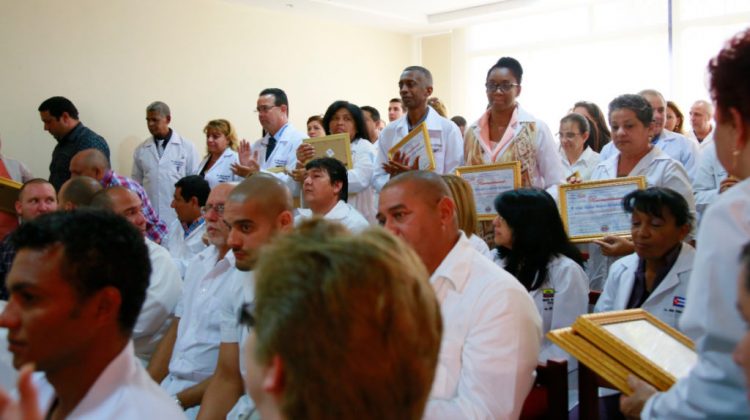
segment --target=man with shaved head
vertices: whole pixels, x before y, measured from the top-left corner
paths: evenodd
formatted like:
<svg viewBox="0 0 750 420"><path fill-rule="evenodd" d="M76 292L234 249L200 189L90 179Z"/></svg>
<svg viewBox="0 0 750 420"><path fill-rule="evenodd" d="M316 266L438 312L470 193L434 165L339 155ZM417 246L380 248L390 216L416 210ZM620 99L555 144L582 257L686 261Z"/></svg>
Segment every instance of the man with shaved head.
<svg viewBox="0 0 750 420"><path fill-rule="evenodd" d="M527 291L515 278L475 250L458 225L455 204L446 185L438 174L421 171L411 171L395 176L381 190L377 218L384 227L403 239L415 250L431 275L430 280L440 303L444 327L437 372L424 418L433 419L480 418L517 418L533 382L541 340L541 319Z"/></svg>
<svg viewBox="0 0 750 420"><path fill-rule="evenodd" d="M143 215L146 220L146 230L148 238L159 244L163 240L167 233L167 227L154 210L148 197L142 186L132 179L115 173L110 166L109 161L103 153L97 149L87 149L79 152L71 159L70 166L70 171L73 177L82 176L87 176L96 179L105 188L113 186L123 186L137 194L142 204Z"/></svg>
<svg viewBox="0 0 750 420"><path fill-rule="evenodd" d="M173 312L182 291L182 281L180 274L169 253L166 249L144 236L145 241L148 248L152 269L146 299L132 333L136 355L145 365L149 361L159 342L169 326L169 317ZM124 186L113 186L97 193L92 200L91 207L109 210L125 218L142 234L146 234L147 223L142 211L142 204L138 195Z"/></svg>
<svg viewBox="0 0 750 420"><path fill-rule="evenodd" d="M70 179L63 184L58 194L58 207L63 210L69 211L77 208L89 206L94 195L104 187L95 179L87 176L79 176Z"/></svg>
<svg viewBox="0 0 750 420"><path fill-rule="evenodd" d="M243 377L246 373L244 360L241 356L249 330L238 323L238 315L244 305L254 302L254 281L252 272L257 261L260 249L280 233L290 230L293 225L293 203L291 194L282 181L270 174L258 173L239 184L229 195L224 211L224 221L230 229L227 243L234 253L236 266L239 272L231 278L232 283L223 299L220 311L221 321L221 341L216 371L205 393L198 418L205 419L225 418L231 409L231 418L241 417L250 413L254 406L251 400L244 394Z"/></svg>
<svg viewBox="0 0 750 420"><path fill-rule="evenodd" d="M224 209L230 192L235 186L231 183L220 183L212 189L202 210L206 226L206 235L210 245L191 259L186 271L182 296L177 305L171 326L162 340L148 367L149 372L185 411L188 418L196 418L202 398L216 368L220 342L220 317L216 316L221 301L230 285L230 280L236 271L234 255L227 244L229 229L223 220Z"/></svg>

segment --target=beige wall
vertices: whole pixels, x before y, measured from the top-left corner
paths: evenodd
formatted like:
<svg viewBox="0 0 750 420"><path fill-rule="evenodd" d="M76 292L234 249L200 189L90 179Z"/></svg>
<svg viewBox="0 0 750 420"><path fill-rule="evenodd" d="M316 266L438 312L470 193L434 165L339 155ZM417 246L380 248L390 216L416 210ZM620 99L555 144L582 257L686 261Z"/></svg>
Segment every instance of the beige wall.
<svg viewBox="0 0 750 420"><path fill-rule="evenodd" d="M401 70L415 57L412 37L364 27L313 19L295 14L273 12L223 0L76 0L65 2L50 0L4 1L0 21L0 78L3 88L0 103L0 135L3 140L3 154L25 161L36 175L46 177L54 139L43 130L36 108L45 98L56 95L68 96L78 106L82 122L108 139L116 172L130 174L133 148L149 134L145 125L145 106L153 100L163 100L172 107L173 127L205 151L202 128L210 118L224 117L236 124L240 137L258 139L261 129L253 111L259 90L266 87L282 87L290 97L290 121L301 130L309 114L322 113L333 100L346 99L360 105L373 105L385 114L388 98L398 95L397 82Z"/></svg>

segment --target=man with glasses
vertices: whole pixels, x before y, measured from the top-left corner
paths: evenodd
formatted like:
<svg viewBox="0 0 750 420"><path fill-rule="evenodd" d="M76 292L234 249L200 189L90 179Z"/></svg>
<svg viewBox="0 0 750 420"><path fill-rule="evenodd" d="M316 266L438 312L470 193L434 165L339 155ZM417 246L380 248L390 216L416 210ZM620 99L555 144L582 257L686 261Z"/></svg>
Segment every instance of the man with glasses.
<svg viewBox="0 0 750 420"><path fill-rule="evenodd" d="M170 253L183 278L185 277L186 268L190 260L197 254L204 250L206 245L202 239L206 230L204 218L202 216L202 208L205 204L211 190L207 181L199 175L189 175L179 180L174 186L174 192L171 206L177 215L177 219L169 225L168 233L163 245Z"/></svg>
<svg viewBox="0 0 750 420"><path fill-rule="evenodd" d="M246 374L246 366L241 356L249 330L238 323L238 317L243 305L254 301L254 279L252 271L258 259L260 250L277 235L291 229L293 224L293 206L291 194L283 182L270 174L259 173L242 182L230 193L226 203L223 219L229 230L227 242L234 254L236 267L239 271L232 275L229 284L220 304L219 315L221 319L219 355L216 370L201 403L200 419L214 419L226 417L229 411L230 418L242 418L253 410L254 404L244 393L243 378Z"/></svg>
<svg viewBox="0 0 750 420"><path fill-rule="evenodd" d="M234 167L235 173L246 177L260 171L270 171L277 174L282 180L287 180L287 176L284 172L284 167L293 170L296 162L296 150L303 140L309 136L297 130L288 122L289 105L287 95L283 90L276 88L267 88L260 92L255 111L265 134L262 138L256 141L252 146L244 140L240 143L239 152L240 165Z"/></svg>
<svg viewBox="0 0 750 420"><path fill-rule="evenodd" d="M177 404L184 409L188 418L196 418L201 401L216 368L219 353L220 337L220 320L217 314L223 297L230 283L230 277L236 272L234 254L230 252L227 240L229 229L223 220L225 202L235 184L223 183L216 186L210 193L201 211L205 220L206 236L210 245L190 261L186 271L182 297L178 301L172 323L152 358L148 367L149 374L172 396Z"/></svg>
<svg viewBox="0 0 750 420"><path fill-rule="evenodd" d="M433 90L433 82L431 73L428 69L418 66L411 66L404 69L400 77L399 84L400 94L403 104L407 109L406 114L386 126L381 133L377 144L378 152L373 182L376 190L380 191L385 184L391 177L403 172L424 167L425 162L410 161L399 153L391 158L388 152L395 145L424 121L427 126L435 162L434 171L439 174L448 174L453 172L455 168L463 164L463 141L458 127L450 120L441 116L426 103Z"/></svg>

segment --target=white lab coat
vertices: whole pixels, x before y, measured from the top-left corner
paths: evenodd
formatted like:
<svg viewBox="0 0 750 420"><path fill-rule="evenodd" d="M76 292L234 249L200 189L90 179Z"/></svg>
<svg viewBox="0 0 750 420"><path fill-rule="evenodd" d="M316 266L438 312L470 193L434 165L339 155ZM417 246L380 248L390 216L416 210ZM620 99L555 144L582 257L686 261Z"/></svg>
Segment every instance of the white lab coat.
<svg viewBox="0 0 750 420"><path fill-rule="evenodd" d="M182 292L182 281L178 269L174 264L168 251L164 247L144 237L148 248L152 271L148 288L146 292L146 298L133 330L132 339L134 343L136 356L147 365L150 358L170 324L169 318L172 314Z"/></svg>
<svg viewBox="0 0 750 420"><path fill-rule="evenodd" d="M452 174L457 167L462 165L464 161L463 139L457 125L450 120L442 117L433 109L428 106L428 114L425 120L432 147L435 163L434 172L438 174ZM380 136L376 144L377 148L377 154L373 183L374 188L379 192L391 177L381 166L388 161L388 150L409 134L407 114L389 124L381 131Z"/></svg>
<svg viewBox="0 0 750 420"><path fill-rule="evenodd" d="M351 205L341 200L339 200L335 206L327 213L323 217L324 219L337 222L343 225L353 233L358 233L370 227L369 222ZM295 218L295 224L299 224L303 220L313 217L313 212L309 209L297 209L297 215Z"/></svg>
<svg viewBox="0 0 750 420"><path fill-rule="evenodd" d="M647 401L641 414L642 419L694 419L715 418L750 419L747 392L747 386L742 370L732 361L732 352L747 330L747 325L742 319L736 307L737 291L737 280L740 270L739 254L741 249L750 239L750 179L745 179L719 196L718 200L707 208L697 239L698 246L686 298L687 304L679 323L680 329L686 334L694 338L699 361L686 377L679 380L666 392L657 394Z"/></svg>
<svg viewBox="0 0 750 420"><path fill-rule="evenodd" d="M681 134L664 129L654 145L659 147L666 154L682 164L691 179L693 178L699 154L699 148L697 140L688 138ZM600 153L601 161L606 160L619 153L613 142L608 142L602 149Z"/></svg>
<svg viewBox="0 0 750 420"><path fill-rule="evenodd" d="M137 182L142 185L154 209L163 221L169 226L177 217L175 212L171 205L175 189L174 184L182 178L195 173L199 160L199 156L193 144L173 130L169 141L166 146L161 158L159 158L156 145L153 136L149 137L136 148L133 154L132 178Z"/></svg>
<svg viewBox="0 0 750 420"><path fill-rule="evenodd" d="M33 175L25 164L15 159L8 158L1 154L0 155L0 159L4 164L12 180L23 183L33 178Z"/></svg>
<svg viewBox="0 0 750 420"><path fill-rule="evenodd" d="M701 145L701 152L696 171L693 183L693 187L695 194L696 207L699 224L709 204L713 203L718 198L720 185L723 180L727 178L728 174L719 161L712 136L706 138Z"/></svg>
<svg viewBox="0 0 750 420"><path fill-rule="evenodd" d="M571 164L565 154L564 150L559 149L559 151L566 178L570 176L577 171L580 175L582 181L589 181L594 169L600 161L600 156L589 147L585 147L581 155L577 161Z"/></svg>
<svg viewBox="0 0 750 420"><path fill-rule="evenodd" d="M524 401L532 386L541 340L541 320L528 293L514 277L474 250L464 233L432 275L430 281L439 302L443 321L443 333L435 377L424 414L425 419L453 419L518 418Z"/></svg>
<svg viewBox="0 0 750 420"><path fill-rule="evenodd" d="M682 195L687 202L691 213L695 216L695 202L691 184L683 166L678 162L661 151L657 146L653 146L650 152L644 156L628 175L628 177L645 176L647 187L657 186L671 189ZM591 243L589 247L589 258L586 269L590 282L590 289L595 290L601 290L604 285L609 267L614 261L614 257L606 257L602 255L600 246ZM615 179L617 175L617 166L619 158L619 152L608 159L601 161L594 170L591 180Z"/></svg>
<svg viewBox="0 0 750 420"><path fill-rule="evenodd" d="M475 250L489 259L493 261L494 255L494 251L490 250L490 249L486 241L482 238L475 234L468 237L469 241Z"/></svg>
<svg viewBox="0 0 750 420"><path fill-rule="evenodd" d="M546 334L552 330L571 326L578 316L588 312L588 305L589 281L582 267L570 258L561 255L552 259L547 266L548 278L539 289L529 292L542 319L542 326L544 337L538 360L544 363L550 359L568 359L568 371L576 369L576 362L574 358L547 339ZM496 250L493 259L498 266L505 268L505 261L499 258Z"/></svg>
<svg viewBox="0 0 750 420"><path fill-rule="evenodd" d="M204 178L212 189L218 184L228 182L239 182L245 179L234 174L231 169L231 165L235 163L239 163L238 153L227 147L223 153L208 171L204 172ZM210 157L206 155L196 168L195 174L198 176Z"/></svg>
<svg viewBox="0 0 750 420"><path fill-rule="evenodd" d="M144 368L134 356L133 344L131 340L122 350L101 372L71 413L65 417L72 420L115 419L185 419L184 414L171 397L154 382ZM47 413L56 399L56 392L43 373L35 373L33 380L38 392L38 406L41 413Z"/></svg>
<svg viewBox="0 0 750 420"><path fill-rule="evenodd" d="M684 311L686 294L695 256L695 249L687 243L683 243L678 257L673 266L662 281L640 307L674 328L678 329L678 321ZM639 257L634 253L615 261L610 268L604 289L595 306L594 312L603 312L626 309L635 281L635 273L638 267Z"/></svg>
<svg viewBox="0 0 750 420"><path fill-rule="evenodd" d="M268 159L266 159L266 152L270 135L268 134L255 142L251 147L251 153L257 152L261 171L270 173L280 179L294 194L294 187L295 181L287 173L295 169L296 163L296 151L303 139L308 137L306 134L296 130L290 123L286 123L274 136L277 142L275 147ZM280 172L279 168L285 168Z"/></svg>
<svg viewBox="0 0 750 420"><path fill-rule="evenodd" d="M185 278L185 271L191 259L196 255L204 250L207 246L203 241L203 236L206 231L206 225L205 220L200 226L196 228L185 238L184 229L179 219L175 219L168 227L168 234L162 244L169 252L180 273L181 277Z"/></svg>

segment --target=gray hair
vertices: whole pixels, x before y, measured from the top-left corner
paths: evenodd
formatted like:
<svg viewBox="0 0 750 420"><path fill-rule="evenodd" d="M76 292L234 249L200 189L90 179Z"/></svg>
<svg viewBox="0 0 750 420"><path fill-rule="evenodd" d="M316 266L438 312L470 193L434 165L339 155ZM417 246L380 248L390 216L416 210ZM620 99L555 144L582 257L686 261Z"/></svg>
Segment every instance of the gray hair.
<svg viewBox="0 0 750 420"><path fill-rule="evenodd" d="M148 105L145 112L157 112L161 115L165 117L171 117L171 112L169 106L163 102L159 101L155 101Z"/></svg>

